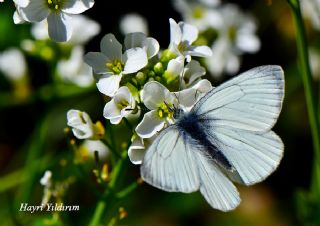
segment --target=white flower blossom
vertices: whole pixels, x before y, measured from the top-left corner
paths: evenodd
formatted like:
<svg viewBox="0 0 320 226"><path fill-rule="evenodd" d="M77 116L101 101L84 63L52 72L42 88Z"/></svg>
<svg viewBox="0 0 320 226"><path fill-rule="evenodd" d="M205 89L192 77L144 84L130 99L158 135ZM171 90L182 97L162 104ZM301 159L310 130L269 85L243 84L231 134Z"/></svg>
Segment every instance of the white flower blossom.
<svg viewBox="0 0 320 226"><path fill-rule="evenodd" d="M46 19L48 23L48 29L49 37L55 41L59 42L63 42L67 41L71 38L72 30L71 17L75 14L79 14L87 10L93 6L94 2L93 0L30 0L26 6L22 4L21 5L17 4L17 10L19 15L25 20L31 22L40 22Z"/></svg>
<svg viewBox="0 0 320 226"><path fill-rule="evenodd" d="M184 111L190 110L191 108L201 96L207 92L211 89L211 83L207 80L201 80L192 87L178 92L172 93L164 86L158 82L155 81L149 82L144 86L141 98L144 104L150 111L146 113L141 121L136 128L136 133L142 138L149 138L153 136L158 132L168 125L174 123L175 119L173 118L174 108L180 108Z"/></svg>
<svg viewBox="0 0 320 226"><path fill-rule="evenodd" d="M43 176L40 180L40 184L44 186L49 187L50 187L52 183L51 179L52 181L52 172L50 170L46 170Z"/></svg>
<svg viewBox="0 0 320 226"><path fill-rule="evenodd" d="M204 67L202 67L198 61L192 60L184 67L183 73L182 88L186 88L191 86L195 84L196 82L200 80L202 76L204 76L206 72Z"/></svg>
<svg viewBox="0 0 320 226"><path fill-rule="evenodd" d="M97 151L100 160L105 160L109 154L110 152L109 148L100 140L86 140L81 144L80 149L82 152L82 155L88 155L88 157L93 158L94 158L94 152ZM86 152L86 154L83 153L84 152Z"/></svg>
<svg viewBox="0 0 320 226"><path fill-rule="evenodd" d="M191 56L205 57L209 57L212 53L210 48L207 46L193 46L192 43L197 39L198 35L198 31L196 27L189 24L183 23L185 22L180 22L177 24L174 20L170 18L169 20L170 24L170 43L169 47L170 51L178 55L179 56L185 56L188 62L191 60Z"/></svg>
<svg viewBox="0 0 320 226"><path fill-rule="evenodd" d="M199 0L201 1L195 0L175 0L174 3L175 8L180 12L184 21L195 26L201 31L215 27L222 23L222 19L219 13L219 8L216 7L220 4L220 0Z"/></svg>
<svg viewBox="0 0 320 226"><path fill-rule="evenodd" d="M207 65L210 72L214 75L219 75L225 71L230 74L237 72L239 70L241 57L240 56L244 53L253 53L257 52L260 48L260 41L255 33L257 29L256 23L252 17L240 11L240 9L235 5L231 4L227 4L218 11L221 13L222 19L222 23L216 28L218 32L218 36L217 40L213 43L212 50L213 54L210 58L206 58Z"/></svg>
<svg viewBox="0 0 320 226"><path fill-rule="evenodd" d="M67 112L67 125L71 127L74 135L76 137L79 139L93 139L93 140L102 138L102 137L104 133L104 129L100 123L93 124L93 123L89 115L85 112L84 112L77 110L72 109Z"/></svg>
<svg viewBox="0 0 320 226"><path fill-rule="evenodd" d="M124 86L118 89L116 93L113 97L105 106L103 112L105 118L109 119L112 124L119 124L123 117L126 117L131 114L135 107L135 101L128 87Z"/></svg>
<svg viewBox="0 0 320 226"><path fill-rule="evenodd" d="M52 187L52 172L50 170L46 170L43 176L40 180L40 184L44 186L44 192L41 203L42 204L44 205L48 203L52 195L51 189Z"/></svg>
<svg viewBox="0 0 320 226"><path fill-rule="evenodd" d="M122 53L122 46L116 39L113 34L108 34L103 37L100 44L101 52L90 52L85 55L85 62L90 65L98 76L97 87L100 92L108 96L112 97L118 89L121 81L122 75L136 72L146 66L148 62L148 57L146 51L142 48L138 47L129 49Z"/></svg>
<svg viewBox="0 0 320 226"><path fill-rule="evenodd" d="M141 97L144 104L150 111L144 114L143 118L136 128L136 131L139 136L143 138L149 138L153 136L158 132L163 129L166 124L173 124L173 111L168 108L173 108L173 106L177 106L178 102L175 96L164 86L158 82L152 81L145 84Z"/></svg>
<svg viewBox="0 0 320 226"><path fill-rule="evenodd" d="M100 32L100 25L96 22L83 15L74 15L71 21L71 25L73 29L73 31L71 37L68 41L68 44L77 45L81 45L86 43ZM46 20L43 21L38 23L33 24L32 28L31 29L31 33L35 39L40 40L48 39L49 38L48 31L48 24Z"/></svg>
<svg viewBox="0 0 320 226"><path fill-rule="evenodd" d="M15 48L11 48L0 53L0 70L7 78L9 80L13 82L23 79L26 76L27 72L27 68L25 58L21 51L19 49Z"/></svg>
<svg viewBox="0 0 320 226"><path fill-rule="evenodd" d="M83 59L84 51L82 46L75 46L72 50L71 54L69 59L65 60L60 60L57 65L57 73L64 81L73 83L77 85L82 87L86 87L91 85L95 82L94 81L92 74L92 69L88 65L83 62Z"/></svg>
<svg viewBox="0 0 320 226"><path fill-rule="evenodd" d="M128 154L130 161L134 164L141 164L146 151L146 149L144 145L144 142L142 138L136 135L134 135L132 141L132 142L128 150Z"/></svg>
<svg viewBox="0 0 320 226"><path fill-rule="evenodd" d="M120 28L121 32L125 35L131 33L137 32L141 32L145 34L148 34L148 25L146 19L140 15L135 13L129 13L131 14L127 14L122 17L120 23Z"/></svg>

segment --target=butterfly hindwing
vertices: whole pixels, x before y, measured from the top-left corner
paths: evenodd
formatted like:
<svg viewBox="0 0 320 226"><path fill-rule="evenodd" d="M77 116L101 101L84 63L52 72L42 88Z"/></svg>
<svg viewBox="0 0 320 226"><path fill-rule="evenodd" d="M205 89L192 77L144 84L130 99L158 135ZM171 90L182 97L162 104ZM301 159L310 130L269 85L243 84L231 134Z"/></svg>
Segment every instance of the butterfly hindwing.
<svg viewBox="0 0 320 226"><path fill-rule="evenodd" d="M281 140L273 131L269 131L262 134L256 134L251 132L238 130L232 130L228 128L224 128L220 127L215 129L212 137L215 141L219 149L231 163L242 179L234 181L244 184L249 185L262 181L276 169L283 155L283 144Z"/></svg>
<svg viewBox="0 0 320 226"><path fill-rule="evenodd" d="M169 127L161 132L148 149L145 155L141 168L141 177L147 182L160 189L172 192L182 192L189 193L199 189L199 179L198 170L195 162L193 156L194 155L189 145L184 142L179 131L173 127Z"/></svg>
<svg viewBox="0 0 320 226"><path fill-rule="evenodd" d="M236 188L233 184L227 177L219 168L216 163L207 156L200 152L195 154L200 177L200 191L208 203L214 208L224 211L229 211L233 209L239 205L240 201L239 193Z"/></svg>

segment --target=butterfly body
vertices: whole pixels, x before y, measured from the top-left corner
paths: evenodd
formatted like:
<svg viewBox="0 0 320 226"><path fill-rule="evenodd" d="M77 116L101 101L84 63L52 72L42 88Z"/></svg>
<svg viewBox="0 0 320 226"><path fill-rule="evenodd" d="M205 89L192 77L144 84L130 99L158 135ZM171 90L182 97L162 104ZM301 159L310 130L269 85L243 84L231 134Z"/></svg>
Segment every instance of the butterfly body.
<svg viewBox="0 0 320 226"><path fill-rule="evenodd" d="M209 204L214 208L224 211L230 211L239 205L240 201L239 193L232 182L249 185L262 181L277 168L283 155L284 146L280 138L271 130L275 123L280 113L284 96L284 74L280 66L268 65L254 68L235 77L211 90L197 102L189 112L185 113L179 110L173 114L177 121L160 132L148 149L145 155L140 169L142 178L148 183L160 189L171 192L180 192L189 193L199 190Z"/></svg>
<svg viewBox="0 0 320 226"><path fill-rule="evenodd" d="M210 138L207 127L205 125L208 119L200 117L196 112L192 111L185 113L180 114L180 116L175 124L177 129L178 129L183 138L185 143L190 143L190 145L194 146L194 150L200 151L209 156L215 161L223 167L228 170L232 170L233 168L231 164L228 160L223 154L216 146L213 142L214 140Z"/></svg>

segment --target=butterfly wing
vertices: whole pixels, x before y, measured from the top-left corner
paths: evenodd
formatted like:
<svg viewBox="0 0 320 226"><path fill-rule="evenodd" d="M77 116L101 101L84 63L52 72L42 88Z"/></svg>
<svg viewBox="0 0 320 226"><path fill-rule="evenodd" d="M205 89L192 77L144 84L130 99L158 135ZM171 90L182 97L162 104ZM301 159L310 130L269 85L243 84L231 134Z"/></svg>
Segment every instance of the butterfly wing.
<svg viewBox="0 0 320 226"><path fill-rule="evenodd" d="M213 208L218 209L224 211L229 211L233 209L238 206L241 200L240 199L239 194L236 188L230 180L226 176L221 170L217 164L211 159L206 156L201 152L197 152L195 160L197 161L197 165L199 170L200 182L200 191L206 200Z"/></svg>
<svg viewBox="0 0 320 226"><path fill-rule="evenodd" d="M262 66L249 70L213 89L197 102L193 109L197 114L211 120L215 127L218 126L229 127L237 129L242 129L250 131L266 131L271 129L275 123L281 110L284 93L284 77L281 67L269 65L270 66Z"/></svg>
<svg viewBox="0 0 320 226"><path fill-rule="evenodd" d="M264 179L273 172L278 165L283 155L283 145L281 140L274 132L270 131L277 119L281 110L284 93L284 81L282 68L278 66L262 66L250 70L232 79L212 90L198 102L192 110L199 116L201 122L205 123L206 132L211 138L212 143L216 145L232 164L235 168L237 172L227 172L231 179L248 185L256 183Z"/></svg>
<svg viewBox="0 0 320 226"><path fill-rule="evenodd" d="M248 185L254 184L263 180L276 169L282 157L284 147L281 140L273 131L269 131L262 134L258 134L241 130L227 129L219 127L215 129L212 137L215 141L218 148L222 152L235 168L237 172L230 172L230 176L234 181ZM234 178L238 173L241 179Z"/></svg>
<svg viewBox="0 0 320 226"><path fill-rule="evenodd" d="M171 126L161 132L148 149L146 153L140 169L142 178L148 183L162 190L173 192L182 192L187 193L199 190L203 195L207 201L212 207L223 211L227 211L236 207L240 202L239 194L236 188L232 183L218 168L218 167L209 156L205 156L205 154L198 150L189 142L190 140L183 138L182 132L180 132L175 126Z"/></svg>
<svg viewBox="0 0 320 226"><path fill-rule="evenodd" d="M193 158L193 154L189 145L185 143L179 131L171 126L161 132L148 149L144 157L141 168L141 175L144 180L150 184L165 191L189 193L198 190L200 185L197 166Z"/></svg>

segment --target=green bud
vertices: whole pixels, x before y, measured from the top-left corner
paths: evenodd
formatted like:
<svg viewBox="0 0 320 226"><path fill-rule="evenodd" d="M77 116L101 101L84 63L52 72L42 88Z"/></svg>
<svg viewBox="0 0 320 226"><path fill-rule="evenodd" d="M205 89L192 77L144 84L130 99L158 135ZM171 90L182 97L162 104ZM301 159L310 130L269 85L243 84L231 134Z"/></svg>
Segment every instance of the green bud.
<svg viewBox="0 0 320 226"><path fill-rule="evenodd" d="M153 81L155 81L155 79L151 77L148 79L148 82Z"/></svg>
<svg viewBox="0 0 320 226"><path fill-rule="evenodd" d="M169 51L169 49L165 49L167 50L164 50L160 58L160 61L164 63L166 63L170 61L172 59L176 58L177 56L176 54Z"/></svg>
<svg viewBox="0 0 320 226"><path fill-rule="evenodd" d="M139 72L136 74L136 78L139 83L139 84L143 84L145 81L146 77L144 73L143 72Z"/></svg>
<svg viewBox="0 0 320 226"><path fill-rule="evenodd" d="M159 62L155 65L154 66L154 72L157 74L162 74L164 70L163 68L163 64L160 62Z"/></svg>
<svg viewBox="0 0 320 226"><path fill-rule="evenodd" d="M154 77L155 76L155 72L153 71L149 71L148 74L149 77Z"/></svg>

